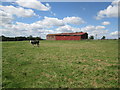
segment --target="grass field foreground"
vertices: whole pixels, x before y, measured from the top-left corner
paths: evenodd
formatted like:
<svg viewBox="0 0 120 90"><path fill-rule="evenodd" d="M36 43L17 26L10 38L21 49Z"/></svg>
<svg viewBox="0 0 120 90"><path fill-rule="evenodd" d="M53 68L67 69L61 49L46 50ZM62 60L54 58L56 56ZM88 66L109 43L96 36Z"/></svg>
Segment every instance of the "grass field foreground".
<svg viewBox="0 0 120 90"><path fill-rule="evenodd" d="M35 47L31 45L28 41L19 41L13 42L15 41L7 42L2 42L2 69L3 76L2 74L3 81L2 79L3 87L6 88L113 88L118 87L118 40L92 40L72 41L46 41L44 40L40 42L40 47Z"/></svg>

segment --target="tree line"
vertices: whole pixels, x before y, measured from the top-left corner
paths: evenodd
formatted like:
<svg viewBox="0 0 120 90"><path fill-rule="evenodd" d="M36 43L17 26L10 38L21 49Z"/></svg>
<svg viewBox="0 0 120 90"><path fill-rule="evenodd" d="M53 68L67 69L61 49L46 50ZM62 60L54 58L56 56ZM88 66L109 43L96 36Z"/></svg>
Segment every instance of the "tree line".
<svg viewBox="0 0 120 90"><path fill-rule="evenodd" d="M34 37L31 35L27 37L20 36L18 37L7 37L2 35L1 37L0 35L0 41L19 41L32 40L45 40L40 37Z"/></svg>
<svg viewBox="0 0 120 90"><path fill-rule="evenodd" d="M20 36L18 37L7 37L2 35L1 37L0 35L0 41L19 41L32 40L45 40L40 37L34 37L31 35L27 37ZM90 36L89 39L94 39L94 36ZM102 39L102 40L107 38L104 36L100 38ZM120 40L120 37L119 38Z"/></svg>
<svg viewBox="0 0 120 90"><path fill-rule="evenodd" d="M91 35L89 38L90 39L94 39L94 36ZM102 36L101 39L106 39L106 37L104 36Z"/></svg>
<svg viewBox="0 0 120 90"><path fill-rule="evenodd" d="M87 39L91 39L91 40L96 38L92 35ZM107 37L103 36L102 35L101 40L105 40L106 38ZM120 39L120 37L117 38Z"/></svg>

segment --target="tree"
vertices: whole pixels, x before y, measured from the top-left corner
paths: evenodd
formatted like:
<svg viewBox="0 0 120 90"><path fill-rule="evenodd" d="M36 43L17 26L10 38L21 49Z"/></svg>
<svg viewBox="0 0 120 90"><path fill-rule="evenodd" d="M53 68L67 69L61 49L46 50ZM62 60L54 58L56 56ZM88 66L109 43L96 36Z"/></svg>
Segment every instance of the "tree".
<svg viewBox="0 0 120 90"><path fill-rule="evenodd" d="M6 37L2 35L1 37L0 35L0 41L18 41L31 40L44 40L40 37L34 37L31 35L28 37L23 36L25 37L21 36L17 37Z"/></svg>
<svg viewBox="0 0 120 90"><path fill-rule="evenodd" d="M105 39L107 37L104 36L100 39Z"/></svg>
<svg viewBox="0 0 120 90"><path fill-rule="evenodd" d="M94 36L90 36L89 39L94 39Z"/></svg>
<svg viewBox="0 0 120 90"><path fill-rule="evenodd" d="M28 37L26 38L29 40L33 40L33 36L31 35Z"/></svg>
<svg viewBox="0 0 120 90"><path fill-rule="evenodd" d="M41 37L35 37L36 40L41 40Z"/></svg>
<svg viewBox="0 0 120 90"><path fill-rule="evenodd" d="M0 41L7 41L7 37L6 37L2 35L1 37L0 35Z"/></svg>

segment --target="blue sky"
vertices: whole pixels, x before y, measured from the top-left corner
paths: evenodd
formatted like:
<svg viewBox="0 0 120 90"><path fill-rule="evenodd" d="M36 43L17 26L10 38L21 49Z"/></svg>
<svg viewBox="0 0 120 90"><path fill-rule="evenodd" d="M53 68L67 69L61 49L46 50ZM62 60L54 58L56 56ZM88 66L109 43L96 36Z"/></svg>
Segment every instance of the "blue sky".
<svg viewBox="0 0 120 90"><path fill-rule="evenodd" d="M27 36L31 35L35 36L39 36L43 38L46 38L46 35L52 33L74 32L79 32L81 31L86 32L90 35L98 35L98 38L101 38L102 36L106 36L106 38L117 38L118 36L118 18L116 10L117 6L118 7L116 3L112 2L42 2L42 3L36 0L32 0L32 3L26 4L24 4L29 2L27 2L21 3L24 1L22 0L18 0L18 2L2 2L2 4L0 8L1 13L5 13L3 14L2 14L2 18L3 22L0 26L2 29L2 34L6 36ZM37 7L34 5L38 5Z"/></svg>

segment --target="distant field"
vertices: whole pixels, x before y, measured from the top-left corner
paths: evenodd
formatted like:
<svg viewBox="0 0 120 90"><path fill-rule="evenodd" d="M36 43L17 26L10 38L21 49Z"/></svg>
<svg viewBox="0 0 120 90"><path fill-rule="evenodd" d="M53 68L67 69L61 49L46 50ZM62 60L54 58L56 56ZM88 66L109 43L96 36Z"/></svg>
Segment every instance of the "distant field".
<svg viewBox="0 0 120 90"><path fill-rule="evenodd" d="M2 75L3 81L3 87L6 88L113 88L118 87L118 40L87 40L83 41L41 41L40 47L33 47L28 41L4 42L1 44L3 45L2 50L2 62L3 68L2 66L3 72L2 70L3 76Z"/></svg>

